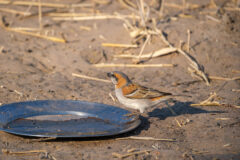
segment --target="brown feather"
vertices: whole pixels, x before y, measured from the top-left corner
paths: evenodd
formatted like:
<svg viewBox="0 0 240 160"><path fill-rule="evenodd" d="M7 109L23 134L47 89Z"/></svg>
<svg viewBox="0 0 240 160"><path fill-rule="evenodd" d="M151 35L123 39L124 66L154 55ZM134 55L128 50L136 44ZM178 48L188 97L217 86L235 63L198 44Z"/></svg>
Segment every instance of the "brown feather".
<svg viewBox="0 0 240 160"><path fill-rule="evenodd" d="M114 73L114 74L118 80L118 82L116 86L118 88L120 88L127 84L127 80L126 79L122 77L122 75L118 73Z"/></svg>
<svg viewBox="0 0 240 160"><path fill-rule="evenodd" d="M132 84L130 84L122 88L123 95L128 95L133 93L138 89L136 85Z"/></svg>
<svg viewBox="0 0 240 160"><path fill-rule="evenodd" d="M130 90L133 91L128 93L130 94L124 94L127 98L136 99L149 99L156 100L163 97L170 95L172 95L171 93L163 92L150 88L148 88L135 84L131 84L131 88L135 88ZM125 88L127 88L126 86Z"/></svg>

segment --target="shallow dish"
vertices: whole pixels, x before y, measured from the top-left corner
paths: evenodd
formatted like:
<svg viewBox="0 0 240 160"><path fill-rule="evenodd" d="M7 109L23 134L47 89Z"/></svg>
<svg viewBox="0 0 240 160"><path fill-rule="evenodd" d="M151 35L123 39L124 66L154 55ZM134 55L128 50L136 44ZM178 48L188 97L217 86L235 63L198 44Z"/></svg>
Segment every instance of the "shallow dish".
<svg viewBox="0 0 240 160"><path fill-rule="evenodd" d="M46 137L92 137L109 136L124 133L134 129L139 126L140 122L139 117L136 116L128 117L124 115L131 113L124 109L113 106L103 104L86 102L82 101L62 100L40 100L38 101L30 101L15 103L7 104L0 106L0 130L10 133L23 136Z"/></svg>

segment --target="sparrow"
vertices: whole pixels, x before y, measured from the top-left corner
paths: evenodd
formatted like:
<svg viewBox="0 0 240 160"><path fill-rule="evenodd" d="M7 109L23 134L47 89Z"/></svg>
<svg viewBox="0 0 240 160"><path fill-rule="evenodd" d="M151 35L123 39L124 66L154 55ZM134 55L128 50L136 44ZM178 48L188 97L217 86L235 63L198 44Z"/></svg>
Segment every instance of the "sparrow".
<svg viewBox="0 0 240 160"><path fill-rule="evenodd" d="M120 103L121 103L127 107L133 109L139 110L141 112L139 113L144 113L145 109L151 107L152 107L171 98L172 94L171 93L163 92L150 88L145 87L138 84L134 83L129 79L127 75L119 71L115 71L107 73L107 75L115 86L115 92L116 96Z"/></svg>

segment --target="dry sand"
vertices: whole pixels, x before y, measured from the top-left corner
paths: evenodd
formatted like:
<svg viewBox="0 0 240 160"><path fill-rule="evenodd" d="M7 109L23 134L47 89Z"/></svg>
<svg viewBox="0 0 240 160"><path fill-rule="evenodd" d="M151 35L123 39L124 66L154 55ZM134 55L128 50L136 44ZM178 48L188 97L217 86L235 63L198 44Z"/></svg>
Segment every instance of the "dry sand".
<svg viewBox="0 0 240 160"><path fill-rule="evenodd" d="M139 54L144 41L140 40L140 48L126 48L104 47L100 43L111 43L130 44L135 39L130 37L129 33L123 26L124 21L117 19L78 21L56 21L49 15L43 15L42 20L43 30L41 34L64 38L68 43L60 43L15 32L0 27L0 104L30 100L57 99L81 100L108 104L123 107L119 102L114 102L108 93L114 94L112 85L108 83L74 77L72 73L82 74L107 80L107 72L115 70L123 71L134 81L146 86L173 93L191 95L191 97L179 97L175 103L171 103L171 107L178 115L173 115L163 104L148 110L148 112L141 116L142 124L136 130L118 137L136 136L160 138L174 138L177 142L172 142L136 140L117 140L113 137L101 139L78 139L58 140L43 142L35 142L36 139L31 139L0 132L0 158L6 160L44 159L71 160L76 159L80 160L97 159L101 160L110 159L117 159L111 153L127 154L129 150L134 148L138 151L151 150L140 154L132 155L124 159L142 159L146 160L165 159L197 159L227 159L240 159L240 110L229 106L189 106L193 103L198 103L208 98L211 92L216 92L220 98L216 99L220 103L239 105L240 101L239 93L240 85L240 80L212 80L209 87L204 82L192 77L187 69L189 65L185 57L177 52L168 55L148 60L145 64L176 64L176 67L133 68L116 67L98 68L92 64L105 63L133 63L132 59L113 58L117 54ZM203 66L206 73L210 76L214 76L231 78L240 76L240 14L237 1L226 1L220 0L210 6L206 5L211 1L206 0L200 1L186 1L199 7L192 9L182 8L182 2L176 0L166 1L163 10L163 18L159 19L156 1L146 1L151 7L151 16L157 19L157 28L161 29L167 36L168 41L175 47L179 47L180 41L184 42L183 50L187 51L187 30L191 31L189 53ZM1 11L0 14L4 20L5 25L12 27L27 27L38 28L38 7L23 6L10 4L6 5L0 4L0 8L6 8L21 11L27 11L28 7L30 13L36 13L36 16L26 17ZM111 14L116 13L128 15L134 12L120 5L120 1L112 1L108 4L99 4L105 0L82 1L80 4L94 4L94 7L56 9L60 12L93 13L106 13ZM167 47L159 36L151 36L151 43L146 45L143 54ZM45 150L49 154L44 153L15 155L3 153L1 149L6 149L14 152L36 150ZM77 1L51 1L57 3L77 3ZM53 10L42 5L42 12ZM152 26L154 22L146 22ZM169 4L179 4L175 7ZM135 20L129 20L133 25Z"/></svg>

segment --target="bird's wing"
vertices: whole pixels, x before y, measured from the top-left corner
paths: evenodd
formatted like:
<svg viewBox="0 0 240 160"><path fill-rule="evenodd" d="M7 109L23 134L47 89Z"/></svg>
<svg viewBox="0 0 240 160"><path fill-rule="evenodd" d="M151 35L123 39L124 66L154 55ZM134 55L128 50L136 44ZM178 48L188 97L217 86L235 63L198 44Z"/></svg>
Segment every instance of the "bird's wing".
<svg viewBox="0 0 240 160"><path fill-rule="evenodd" d="M150 88L149 88L142 86L141 86L137 84L129 84L131 85L123 88L123 93L125 97L133 99L152 99L160 97L169 96L167 95L172 95L171 93L163 92Z"/></svg>

